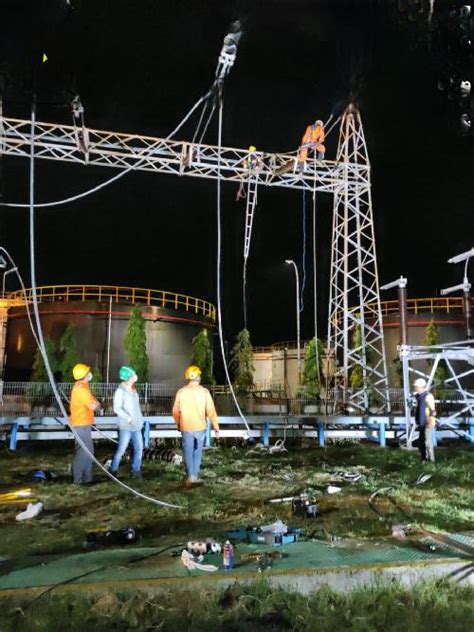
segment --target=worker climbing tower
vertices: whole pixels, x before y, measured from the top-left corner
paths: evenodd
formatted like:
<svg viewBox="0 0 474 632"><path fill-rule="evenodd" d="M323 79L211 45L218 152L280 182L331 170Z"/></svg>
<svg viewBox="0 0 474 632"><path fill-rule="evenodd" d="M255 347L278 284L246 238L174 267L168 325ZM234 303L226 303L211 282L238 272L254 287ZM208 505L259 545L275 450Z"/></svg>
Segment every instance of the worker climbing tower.
<svg viewBox="0 0 474 632"><path fill-rule="evenodd" d="M371 194L370 167L365 139L359 111L354 105L349 105L342 118L337 156L340 173L339 181L334 190L332 245L328 331L328 374L332 374L332 385L341 397L344 406L350 405L360 411L367 412L370 406L386 411L390 410L385 349L384 345ZM334 368L330 366L329 359L334 360Z"/></svg>

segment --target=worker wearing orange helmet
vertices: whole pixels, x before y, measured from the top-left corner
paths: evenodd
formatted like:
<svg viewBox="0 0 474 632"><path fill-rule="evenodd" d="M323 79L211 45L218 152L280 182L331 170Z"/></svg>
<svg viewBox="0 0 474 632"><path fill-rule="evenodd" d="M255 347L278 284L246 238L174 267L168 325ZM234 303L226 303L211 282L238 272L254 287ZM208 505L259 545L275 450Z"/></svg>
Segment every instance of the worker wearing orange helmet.
<svg viewBox="0 0 474 632"><path fill-rule="evenodd" d="M325 136L324 125L322 120L318 119L315 123L308 126L302 139L298 159L300 167L303 168L307 159L309 149L310 150L314 151L317 159L319 160L324 159L325 151L325 144L324 146Z"/></svg>
<svg viewBox="0 0 474 632"><path fill-rule="evenodd" d="M200 484L199 477L206 427L208 418L211 422L217 439L219 432L219 424L213 400L209 391L200 384L201 378L201 371L199 367L192 365L186 369L185 376L188 383L177 392L172 411L173 417L182 435L183 458L186 474L185 487L189 489L194 485Z"/></svg>
<svg viewBox="0 0 474 632"><path fill-rule="evenodd" d="M75 383L71 393L70 408L70 424L73 428L76 439L75 446L75 453L72 468L74 483L78 485L91 484L93 480L92 468L94 448L92 438L92 426L94 422L94 411L100 407L100 403L95 399L90 390L89 383L93 377L88 365L80 363L74 366L73 373Z"/></svg>

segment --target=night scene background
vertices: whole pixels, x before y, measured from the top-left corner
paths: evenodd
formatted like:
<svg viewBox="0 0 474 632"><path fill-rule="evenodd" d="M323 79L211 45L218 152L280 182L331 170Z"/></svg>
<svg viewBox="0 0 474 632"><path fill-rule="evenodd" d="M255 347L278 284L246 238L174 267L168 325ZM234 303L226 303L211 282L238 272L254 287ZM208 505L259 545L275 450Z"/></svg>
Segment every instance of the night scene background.
<svg viewBox="0 0 474 632"><path fill-rule="evenodd" d="M87 127L165 137L211 84L222 41L232 20L241 19L244 31L235 65L226 81L223 145L280 152L295 150L308 123L341 111L352 97L360 108L372 166L373 197L380 282L389 282L402 274L408 277L410 297L437 296L441 288L462 282L462 268L446 264L449 257L472 247L473 171L472 99L459 101L459 80L474 82L472 56L454 43L449 9L465 3L437 1L431 23L419 9L430 2L317 0L204 1L128 0L1 0L0 73L4 116L28 118L33 91L38 99L37 120L71 124L70 101L75 94L82 96ZM37 211L37 280L39 285L72 283L126 285L175 291L216 302L216 181L133 172L98 193L70 205ZM260 187L248 273L249 329L255 346L295 338L294 277L284 259L294 259L302 269L302 192ZM223 183L223 325L229 341L243 326L241 283L245 203L235 201L237 184ZM77 194L113 176L115 170L37 161L36 202L52 201ZM318 292L320 334L325 337L330 265L332 195L318 195ZM1 208L1 240L16 259L28 285L27 210ZM28 202L28 160L2 158L1 197L5 202ZM308 277L302 321L302 338L313 335L312 278ZM338 128L329 136L326 157L335 159ZM195 117L176 137L190 140L197 121ZM204 142L217 143L217 124L214 120ZM313 269L308 249L307 270Z"/></svg>

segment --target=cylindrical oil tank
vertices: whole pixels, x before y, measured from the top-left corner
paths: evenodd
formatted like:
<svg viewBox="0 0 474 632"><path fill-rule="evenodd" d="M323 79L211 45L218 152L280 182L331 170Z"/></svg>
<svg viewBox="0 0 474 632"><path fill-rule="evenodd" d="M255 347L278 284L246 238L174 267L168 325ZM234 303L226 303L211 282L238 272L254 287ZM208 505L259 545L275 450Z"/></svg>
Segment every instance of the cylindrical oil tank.
<svg viewBox="0 0 474 632"><path fill-rule="evenodd" d="M52 286L38 288L39 308L44 336L58 342L69 324L75 326L81 361L101 370L104 382L108 373L111 382L118 381L118 368L129 362L123 345L131 309L136 305L144 316L149 363L149 382L174 385L183 381L185 368L189 364L192 353L192 338L203 328L213 329L215 325L215 307L204 300L164 291L106 286ZM36 346L28 320L25 305L9 308L5 363L5 379L9 381L29 379Z"/></svg>
<svg viewBox="0 0 474 632"><path fill-rule="evenodd" d="M459 342L467 339L467 327L463 297L443 297L435 298L407 299L407 332L409 345L424 345L426 329L431 322L435 323L439 331L440 343ZM290 393L296 393L298 389L298 379L296 359L296 342L276 343L266 348L255 348L253 361L255 369L254 377L256 388L268 388L272 385L284 384ZM398 346L401 342L400 317L399 304L397 300L381 302L385 346L390 387L399 387L399 375L397 374ZM420 365L418 368L427 370L427 366ZM304 348L308 341L301 342ZM302 355L304 365L304 351Z"/></svg>

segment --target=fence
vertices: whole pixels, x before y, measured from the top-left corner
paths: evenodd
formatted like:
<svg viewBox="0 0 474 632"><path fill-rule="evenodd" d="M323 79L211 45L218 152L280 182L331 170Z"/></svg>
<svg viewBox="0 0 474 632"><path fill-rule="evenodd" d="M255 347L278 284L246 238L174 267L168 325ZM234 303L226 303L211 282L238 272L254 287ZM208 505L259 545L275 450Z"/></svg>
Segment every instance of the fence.
<svg viewBox="0 0 474 632"><path fill-rule="evenodd" d="M361 416L361 411L350 407L346 404L341 390L331 390L326 398L312 397L303 393L296 397L287 397L284 387L280 384L263 387L246 393L236 392L239 404L244 413L250 415L282 416L293 415L309 416L331 414L329 415ZM49 383L17 382L0 382L0 417L11 417L22 416L33 417L54 417L60 415L60 411ZM137 385L140 403L145 416L170 416L176 392L181 385L145 383ZM209 387L220 416L238 416L238 410L227 386ZM118 384L92 383L91 390L103 406L96 416L113 416L113 396ZM437 408L438 416L450 414L459 410L462 406L462 398L457 391L450 389L439 393ZM389 389L389 397L393 415L404 415L404 398L403 389ZM59 383L58 388L66 408L68 410L72 383ZM368 412L375 414L379 413L379 402L372 400Z"/></svg>

